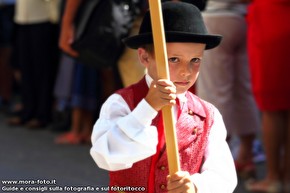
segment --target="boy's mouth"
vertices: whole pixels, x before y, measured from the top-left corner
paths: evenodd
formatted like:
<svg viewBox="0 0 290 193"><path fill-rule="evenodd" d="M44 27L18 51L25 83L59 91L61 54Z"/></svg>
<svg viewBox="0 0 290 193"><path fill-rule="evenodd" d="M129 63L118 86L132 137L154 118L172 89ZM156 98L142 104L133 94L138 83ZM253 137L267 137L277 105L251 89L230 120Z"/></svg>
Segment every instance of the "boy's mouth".
<svg viewBox="0 0 290 193"><path fill-rule="evenodd" d="M189 81L181 81L179 82L174 82L175 85L180 86L187 86L189 83Z"/></svg>

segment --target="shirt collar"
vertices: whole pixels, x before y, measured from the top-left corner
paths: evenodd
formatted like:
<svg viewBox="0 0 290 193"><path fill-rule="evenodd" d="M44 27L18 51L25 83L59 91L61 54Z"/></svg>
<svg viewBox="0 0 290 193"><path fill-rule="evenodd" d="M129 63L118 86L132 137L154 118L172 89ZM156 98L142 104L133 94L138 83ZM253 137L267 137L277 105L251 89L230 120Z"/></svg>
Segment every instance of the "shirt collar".
<svg viewBox="0 0 290 193"><path fill-rule="evenodd" d="M151 84L153 80L150 76L151 75L146 74L145 77L146 82L148 87L150 87Z"/></svg>

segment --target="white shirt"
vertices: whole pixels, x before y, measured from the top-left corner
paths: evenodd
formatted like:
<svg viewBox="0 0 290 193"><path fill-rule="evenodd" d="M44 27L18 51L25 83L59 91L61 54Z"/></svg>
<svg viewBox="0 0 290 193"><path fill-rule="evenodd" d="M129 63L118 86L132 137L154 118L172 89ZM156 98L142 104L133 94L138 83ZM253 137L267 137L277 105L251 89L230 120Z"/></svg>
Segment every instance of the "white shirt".
<svg viewBox="0 0 290 193"><path fill-rule="evenodd" d="M205 11L203 11L203 13L208 14L218 14L233 13L237 14L244 15L247 13L247 3L241 3L240 0L208 0L207 5Z"/></svg>
<svg viewBox="0 0 290 193"><path fill-rule="evenodd" d="M157 111L148 104L144 98L132 112L129 107L122 97L117 94L112 94L102 106L99 118L95 124L92 135L92 147L90 151L91 155L99 167L111 171L126 169L132 167L133 163L137 162L155 154L158 141L158 133L155 126L151 126L151 122L157 114ZM233 159L230 150L226 141L226 130L221 115L215 107L214 114L214 122L210 132L209 139L206 149L204 162L200 173L192 175L192 180L198 189L198 193L232 193L237 184L237 179ZM146 74L147 85L150 85L152 79Z"/></svg>
<svg viewBox="0 0 290 193"><path fill-rule="evenodd" d="M14 21L18 24L33 24L45 22L58 23L60 18L61 5L61 1L59 0L18 0L16 1L15 14Z"/></svg>

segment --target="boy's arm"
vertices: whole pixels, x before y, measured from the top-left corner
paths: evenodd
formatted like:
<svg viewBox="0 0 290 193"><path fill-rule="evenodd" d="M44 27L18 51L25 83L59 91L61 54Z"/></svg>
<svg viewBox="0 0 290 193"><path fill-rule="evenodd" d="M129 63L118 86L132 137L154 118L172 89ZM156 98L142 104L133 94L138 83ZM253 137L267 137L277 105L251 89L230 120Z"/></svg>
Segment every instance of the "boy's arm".
<svg viewBox="0 0 290 193"><path fill-rule="evenodd" d="M209 137L209 141L206 150L205 155L205 159L200 173L191 176L192 182L196 185L197 189L197 193L208 193L215 192L232 193L237 185L237 177L234 163L232 155L228 145L226 141L226 129L223 122L222 117L218 110L216 108L214 114L214 123L211 129Z"/></svg>
<svg viewBox="0 0 290 193"><path fill-rule="evenodd" d="M158 141L157 127L151 126L152 119L154 119L157 113L144 99L139 103L135 109L131 112L127 104L121 96L116 93L108 98L108 100L103 104L99 118L94 126L92 137L92 142L91 155L99 167L108 170L112 171L129 168L136 162L155 154Z"/></svg>

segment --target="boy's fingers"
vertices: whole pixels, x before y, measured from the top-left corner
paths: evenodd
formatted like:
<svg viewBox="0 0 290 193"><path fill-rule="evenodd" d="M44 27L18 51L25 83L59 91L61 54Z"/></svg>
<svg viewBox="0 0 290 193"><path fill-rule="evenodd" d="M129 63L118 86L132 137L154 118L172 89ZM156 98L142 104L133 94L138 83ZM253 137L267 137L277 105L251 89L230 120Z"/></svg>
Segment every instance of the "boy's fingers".
<svg viewBox="0 0 290 193"><path fill-rule="evenodd" d="M180 171L176 172L176 173L172 175L168 175L167 177L167 181L171 183L180 182L185 183L190 182L190 178L189 180L190 176L189 173L184 171Z"/></svg>
<svg viewBox="0 0 290 193"><path fill-rule="evenodd" d="M165 86L165 90L170 93L174 93L175 95L176 91L176 88L171 86L167 86L166 88Z"/></svg>
<svg viewBox="0 0 290 193"><path fill-rule="evenodd" d="M171 102L169 103L173 105L176 104L176 95L174 94L163 93L161 96L161 98L164 100L168 100L166 101Z"/></svg>
<svg viewBox="0 0 290 193"><path fill-rule="evenodd" d="M188 192L195 193L196 191L196 189L194 185L191 181L189 177L190 176L184 175L183 177L181 176L171 176L174 178L169 177L168 180L167 188L169 193L173 193Z"/></svg>
<svg viewBox="0 0 290 193"><path fill-rule="evenodd" d="M177 172L172 175L168 175L167 178L168 180L172 181L179 180L184 177L189 176L190 176L188 172L183 171L179 171Z"/></svg>
<svg viewBox="0 0 290 193"><path fill-rule="evenodd" d="M155 86L161 91L159 92L170 94L175 94L176 92L176 88L172 86L166 86L158 84Z"/></svg>
<svg viewBox="0 0 290 193"><path fill-rule="evenodd" d="M155 83L157 88L163 93L172 94L170 93L175 94L176 92L176 87L173 83L172 81L165 79L160 79Z"/></svg>
<svg viewBox="0 0 290 193"><path fill-rule="evenodd" d="M157 85L158 84L165 87L167 86L171 87L175 87L174 83L171 81L167 79L160 79L157 81Z"/></svg>
<svg viewBox="0 0 290 193"><path fill-rule="evenodd" d="M172 181L168 182L167 187L168 191L175 192L185 192L189 189L191 189L191 184L190 180L186 178L182 178L182 179L174 181Z"/></svg>

